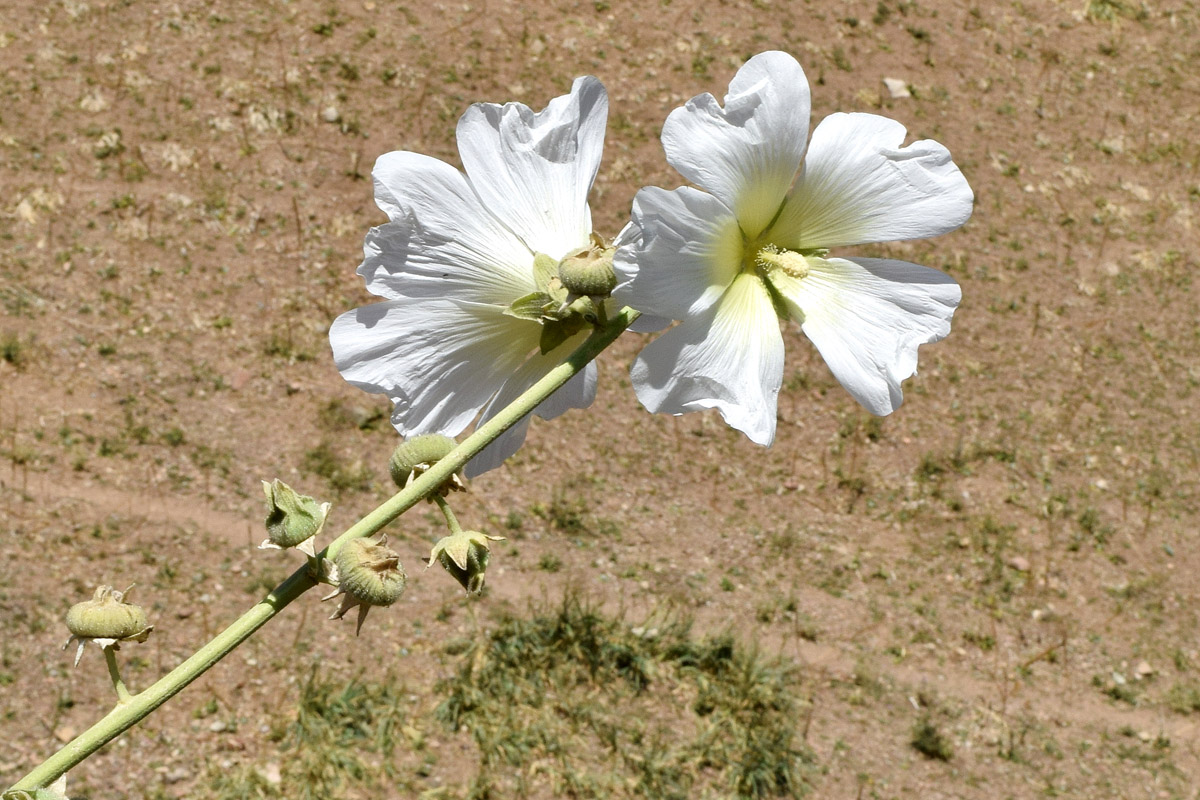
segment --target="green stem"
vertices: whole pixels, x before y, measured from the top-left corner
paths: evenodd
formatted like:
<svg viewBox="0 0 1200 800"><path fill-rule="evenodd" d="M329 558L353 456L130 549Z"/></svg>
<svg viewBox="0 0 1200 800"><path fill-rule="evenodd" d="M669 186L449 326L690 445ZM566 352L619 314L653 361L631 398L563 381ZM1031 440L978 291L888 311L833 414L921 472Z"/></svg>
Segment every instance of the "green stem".
<svg viewBox="0 0 1200 800"><path fill-rule="evenodd" d="M462 528L456 517L445 498L439 494L435 494L434 499L441 510L446 520L449 529L451 533L456 535L462 533Z"/></svg>
<svg viewBox="0 0 1200 800"><path fill-rule="evenodd" d="M29 791L46 786L155 710L226 656L299 596L317 584L305 563L262 600L182 663L151 686L117 706L105 717L23 777L6 792ZM598 327L575 352L489 421L480 426L447 456L418 478L349 528L320 553L321 557L332 558L344 543L354 538L373 535L421 500L440 488L444 482L495 439L530 413L545 399L560 388L617 338L640 315L632 309L624 308L603 327Z"/></svg>
<svg viewBox="0 0 1200 800"><path fill-rule="evenodd" d="M120 676L114 647L103 648L110 677L113 683L116 692L118 696L118 705L129 702L132 698Z"/></svg>

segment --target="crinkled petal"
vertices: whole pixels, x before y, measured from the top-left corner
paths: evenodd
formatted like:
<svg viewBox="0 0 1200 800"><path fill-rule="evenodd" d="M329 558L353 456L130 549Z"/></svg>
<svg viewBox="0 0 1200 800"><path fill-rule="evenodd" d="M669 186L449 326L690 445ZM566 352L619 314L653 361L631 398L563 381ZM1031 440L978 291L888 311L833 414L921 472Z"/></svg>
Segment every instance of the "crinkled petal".
<svg viewBox="0 0 1200 800"><path fill-rule="evenodd" d="M513 373L517 371L540 340L541 325L502 314L502 308L440 300L400 299L357 308L336 318L329 333L336 365L346 381L366 391L387 394L395 403L392 422L403 435L438 432L453 436L464 430Z"/></svg>
<svg viewBox="0 0 1200 800"><path fill-rule="evenodd" d="M951 277L934 269L895 260L859 258L851 260L809 258L810 272L800 280L774 271L768 277L809 339L813 342L838 381L864 408L881 417L894 411L902 404L901 382L916 373L918 346L943 339L950 331L950 319L961 298L961 289Z"/></svg>
<svg viewBox="0 0 1200 800"><path fill-rule="evenodd" d="M628 330L637 333L651 333L660 331L670 326L672 322L670 318L643 313L629 326ZM641 227L629 221L622 229L611 244L616 250L628 246L639 246L641 239ZM615 312L627 304L613 297L609 302L610 313ZM631 278L636 272L636 264L628 269L627 277ZM618 281L622 280L621 274L618 270Z"/></svg>
<svg viewBox="0 0 1200 800"><path fill-rule="evenodd" d="M790 249L814 249L929 237L955 230L971 216L973 193L945 147L933 140L921 140L901 148L907 131L901 123L878 115L862 113L835 113L824 119L814 131L801 174L781 214L767 237L777 245Z"/></svg>
<svg viewBox="0 0 1200 800"><path fill-rule="evenodd" d="M404 297L452 298L468 302L504 305L535 290L532 251L482 203L465 176L450 165L427 156L408 152L392 152L380 156L373 171L376 201L392 222L371 230L364 244L364 261L358 270L372 293L392 300Z"/></svg>
<svg viewBox="0 0 1200 800"><path fill-rule="evenodd" d="M756 55L740 68L731 83L723 108L711 94L699 95L671 113L665 123L661 137L668 162L688 180L720 198L735 213L747 237L753 240L775 216L796 176L804 154L810 114L810 92L802 67L789 54L773 51Z"/></svg>
<svg viewBox="0 0 1200 800"><path fill-rule="evenodd" d="M649 315L681 320L710 307L725 293L740 269L743 246L738 224L732 213L718 198L690 187L668 191L648 186L637 193L633 207L633 223L641 234L619 247L614 257L614 267L619 283L613 294L614 300Z"/></svg>
<svg viewBox="0 0 1200 800"><path fill-rule="evenodd" d="M739 276L718 302L697 315L690 316L643 349L630 370L638 398L650 412L677 414L708 408L718 408L726 422L762 446L772 443L776 426L777 395L782 382L784 351L777 313L761 279L750 273Z"/></svg>
<svg viewBox="0 0 1200 800"><path fill-rule="evenodd" d="M520 102L501 105L481 103L471 106L460 120L457 130L458 145L466 172L484 204L523 240L530 249L558 259L588 244L592 228L587 196L600 164L608 108L607 93L598 79L589 76L576 79L569 94L553 99L543 111L536 113Z"/></svg>
<svg viewBox="0 0 1200 800"><path fill-rule="evenodd" d="M535 353L508 380L488 405L480 419L480 425L488 421L569 356L589 335L586 330L572 337L547 354ZM586 408L594 401L597 385L596 367L593 361L557 391L544 400L532 412L545 419L552 419L572 408ZM465 472L468 477L474 477L499 466L519 449L525 440L531 415L527 415L492 442L466 465Z"/></svg>

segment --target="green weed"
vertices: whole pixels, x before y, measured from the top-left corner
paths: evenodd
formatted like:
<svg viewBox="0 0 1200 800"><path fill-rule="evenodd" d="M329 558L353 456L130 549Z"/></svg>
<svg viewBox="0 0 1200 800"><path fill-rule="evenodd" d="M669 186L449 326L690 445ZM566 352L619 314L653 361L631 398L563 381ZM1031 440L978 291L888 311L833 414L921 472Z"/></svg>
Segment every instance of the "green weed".
<svg viewBox="0 0 1200 800"><path fill-rule="evenodd" d="M604 616L575 597L567 597L558 609L526 619L506 618L492 634L462 655L458 674L438 687L447 693L436 714L452 729L470 728L483 762L471 796L484 796L496 780L515 785L517 797L550 792L577 797L632 797L687 798L712 794L745 798L803 796L812 758L795 737L802 699L796 673L789 665L769 660L725 637L695 639L686 624L671 623L658 630L629 629L620 619ZM544 766L536 773L525 768L533 762Z"/></svg>

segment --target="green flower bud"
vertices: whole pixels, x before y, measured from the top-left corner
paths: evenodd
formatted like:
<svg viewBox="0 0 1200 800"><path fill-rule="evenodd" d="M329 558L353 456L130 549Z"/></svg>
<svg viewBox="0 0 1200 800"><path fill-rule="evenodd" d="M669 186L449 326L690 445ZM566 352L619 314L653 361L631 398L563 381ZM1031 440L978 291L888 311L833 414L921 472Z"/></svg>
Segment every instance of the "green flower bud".
<svg viewBox="0 0 1200 800"><path fill-rule="evenodd" d="M489 536L477 531L462 531L441 539L433 548L427 567L432 565L435 561L441 564L463 587L469 593L481 593L484 584L485 574L490 558L490 550L489 541L503 541L504 537Z"/></svg>
<svg viewBox="0 0 1200 800"><path fill-rule="evenodd" d="M399 598L405 589L407 578L396 552L386 546L385 541L376 542L366 538L350 540L339 550L334 559L338 589L323 600L343 595L342 603L330 619L341 619L350 608L360 606L356 635L360 630L371 606L390 606Z"/></svg>
<svg viewBox="0 0 1200 800"><path fill-rule="evenodd" d="M456 448L458 443L452 438L441 434L423 434L408 438L396 447L389 462L389 470L394 483L400 488L404 488ZM466 488L459 474L454 474L440 490L444 494L452 490Z"/></svg>
<svg viewBox="0 0 1200 800"><path fill-rule="evenodd" d="M73 605L66 615L67 626L72 634L63 649L78 641L78 647L74 663L78 664L87 642L94 642L98 647L118 649L121 642L132 641L143 642L154 627L148 625L145 612L141 607L123 601L130 589L120 592L107 585L97 586L93 599Z"/></svg>
<svg viewBox="0 0 1200 800"><path fill-rule="evenodd" d="M298 546L313 538L322 529L330 507L330 503L319 503L313 498L296 493L290 486L277 479L272 482L262 482L268 508L268 514L265 521L269 537L260 545L260 549L281 549ZM310 544L306 551L313 549Z"/></svg>
<svg viewBox="0 0 1200 800"><path fill-rule="evenodd" d="M608 297L618 283L612 263L614 248L606 247L593 236L593 246L563 259L558 268L559 276L564 287L573 295L597 297Z"/></svg>

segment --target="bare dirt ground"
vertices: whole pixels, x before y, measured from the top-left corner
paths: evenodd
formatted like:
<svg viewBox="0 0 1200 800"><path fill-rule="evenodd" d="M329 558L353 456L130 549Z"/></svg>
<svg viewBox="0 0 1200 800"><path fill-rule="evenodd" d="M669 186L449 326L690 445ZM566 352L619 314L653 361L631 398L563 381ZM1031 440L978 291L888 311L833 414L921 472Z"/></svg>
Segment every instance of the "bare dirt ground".
<svg viewBox="0 0 1200 800"><path fill-rule="evenodd" d="M794 53L811 79L815 119L836 110L878 111L949 147L977 194L972 221L940 240L867 249L948 270L964 287L950 339L925 349L902 410L878 421L856 407L797 329L787 330L788 367L775 446L759 449L712 414L652 418L636 404L626 370L642 339L630 334L600 358L601 390L594 408L533 426L528 445L504 468L476 480L459 516L502 535L484 598L468 600L443 572L418 566L439 531L429 508L415 508L393 531L412 579L402 603L371 618L360 639L309 596L147 722L71 773L72 798L305 797L321 785L334 797L677 797L801 794L823 798L1198 798L1200 781L1200 550L1197 546L1200 332L1193 281L1200 241L1200 11L1191 0L1056 2L673 0L557 3L70 0L0 3L0 536L0 785L7 786L105 712L112 698L97 651L72 670L62 615L98 583L133 584L157 627L149 642L122 650L131 687L145 687L295 568L292 556L261 552L261 479L277 477L334 503L331 525L339 531L389 494L385 460L396 441L384 403L345 384L332 365L325 334L335 315L370 300L355 273L365 230L380 221L368 174L379 153L406 148L457 163L453 123L470 102L519 100L539 108L583 73L599 76L611 94L608 141L591 204L598 232L616 234L640 185L678 186L656 137L667 112L703 90L720 95L744 58L772 47ZM445 701L465 665L484 675L487 640L513 622L553 615L573 590L616 625L605 635L659 670L621 712L683 731L714 717L680 717L710 685L674 653L636 649L649 620L692 620L695 641L724 633L788 676L777 697L797 778L792 785L735 786L698 756L665 778L644 739L581 738L572 698L605 698L603 681L569 678L556 691L560 737L491 757L479 723L448 722ZM301 762L296 731L314 686L365 685L394 717L362 708L376 730L401 730L386 747L364 741L345 762ZM893 99L882 78L905 80L912 96ZM334 720L330 742L352 727Z"/></svg>

